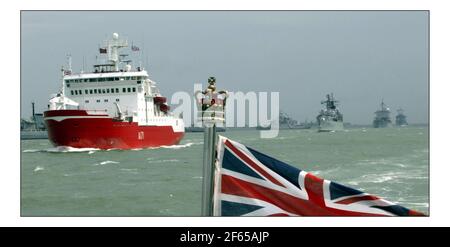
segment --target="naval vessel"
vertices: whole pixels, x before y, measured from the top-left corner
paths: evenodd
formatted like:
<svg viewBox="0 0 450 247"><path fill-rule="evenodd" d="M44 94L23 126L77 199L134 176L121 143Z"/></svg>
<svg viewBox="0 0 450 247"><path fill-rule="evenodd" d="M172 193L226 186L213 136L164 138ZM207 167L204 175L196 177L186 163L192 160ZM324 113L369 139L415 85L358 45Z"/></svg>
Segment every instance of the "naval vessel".
<svg viewBox="0 0 450 247"><path fill-rule="evenodd" d="M321 110L317 117L318 129L319 132L326 132L343 130L344 128L343 119L343 115L337 107L338 103L335 99L333 94L326 94L326 100L320 102L323 105L325 105L325 108Z"/></svg>

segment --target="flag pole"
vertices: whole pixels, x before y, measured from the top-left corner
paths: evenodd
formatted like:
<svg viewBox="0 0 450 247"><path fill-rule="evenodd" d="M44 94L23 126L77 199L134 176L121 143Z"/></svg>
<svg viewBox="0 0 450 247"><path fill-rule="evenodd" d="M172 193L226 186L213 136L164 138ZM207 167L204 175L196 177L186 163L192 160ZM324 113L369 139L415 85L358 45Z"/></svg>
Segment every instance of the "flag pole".
<svg viewBox="0 0 450 247"><path fill-rule="evenodd" d="M195 95L197 102L199 117L204 128L204 138L203 161L203 172L202 195L202 216L213 216L213 202L214 180L214 176L216 156L216 141L217 137L216 128L216 123L225 123L225 107L226 99L228 95L227 91L222 90L217 92L215 84L216 82L214 77L209 77L208 80L209 86L203 91L197 91ZM201 99L197 96L201 94Z"/></svg>
<svg viewBox="0 0 450 247"><path fill-rule="evenodd" d="M202 216L212 216L213 202L212 203L214 185L213 180L214 166L215 156L216 148L215 150L216 129L216 125L212 123L212 126L208 127L204 126L204 141L203 164L203 169L202 202Z"/></svg>

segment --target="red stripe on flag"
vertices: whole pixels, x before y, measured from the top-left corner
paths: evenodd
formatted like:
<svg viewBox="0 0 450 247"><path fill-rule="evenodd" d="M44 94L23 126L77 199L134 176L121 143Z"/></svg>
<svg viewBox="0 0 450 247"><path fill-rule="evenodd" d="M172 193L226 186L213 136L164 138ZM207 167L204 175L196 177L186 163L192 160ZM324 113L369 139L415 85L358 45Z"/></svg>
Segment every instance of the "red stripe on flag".
<svg viewBox="0 0 450 247"><path fill-rule="evenodd" d="M239 157L247 164L250 166L254 169L258 171L261 175L265 177L273 183L282 187L286 187L283 185L269 174L260 167L250 159L247 155L243 153L235 147L227 140L226 139L225 145L229 148Z"/></svg>
<svg viewBox="0 0 450 247"><path fill-rule="evenodd" d="M334 203L347 205L349 204L361 201L372 200L376 200L381 199L375 196L369 195L363 195L365 196L361 196L349 198L344 199L340 201L337 201Z"/></svg>
<svg viewBox="0 0 450 247"><path fill-rule="evenodd" d="M325 207L325 204L323 192L323 182L324 180L309 173L307 173L305 177L305 187L308 194L309 199L318 205Z"/></svg>
<svg viewBox="0 0 450 247"><path fill-rule="evenodd" d="M302 216L382 216L382 215L349 211L341 210L327 207L322 205L318 205L311 201L301 199L288 194L245 181L231 176L222 174L221 189L223 194L233 195L261 200L272 204L285 211Z"/></svg>

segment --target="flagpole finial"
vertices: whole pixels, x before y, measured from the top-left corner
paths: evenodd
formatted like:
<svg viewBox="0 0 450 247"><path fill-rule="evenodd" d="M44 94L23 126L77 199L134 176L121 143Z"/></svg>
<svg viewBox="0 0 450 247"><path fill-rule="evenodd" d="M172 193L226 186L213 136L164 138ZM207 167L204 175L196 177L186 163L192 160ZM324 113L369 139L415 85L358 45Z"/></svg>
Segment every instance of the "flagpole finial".
<svg viewBox="0 0 450 247"><path fill-rule="evenodd" d="M195 97L197 101L197 106L199 111L198 116L199 120L206 126L211 126L216 124L225 122L225 111L226 101L228 97L228 92L225 90L217 90L216 85L216 77L208 77L208 84L209 84L205 90L195 92Z"/></svg>

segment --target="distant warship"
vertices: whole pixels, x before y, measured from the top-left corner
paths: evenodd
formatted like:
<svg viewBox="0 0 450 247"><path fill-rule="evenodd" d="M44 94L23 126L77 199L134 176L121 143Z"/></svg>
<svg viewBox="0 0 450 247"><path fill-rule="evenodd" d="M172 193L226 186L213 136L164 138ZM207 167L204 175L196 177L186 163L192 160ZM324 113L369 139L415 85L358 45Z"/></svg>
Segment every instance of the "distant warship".
<svg viewBox="0 0 450 247"><path fill-rule="evenodd" d="M337 109L338 101L334 99L334 98L333 94L327 94L326 96L326 100L320 103L325 105L325 109L322 109L317 117L318 127L319 125L319 132L325 132L342 130L344 129L343 122L343 114Z"/></svg>
<svg viewBox="0 0 450 247"><path fill-rule="evenodd" d="M406 119L406 115L404 115L404 113L403 108L402 110L401 108L397 110L396 121L396 125L399 126L407 126L408 124Z"/></svg>
<svg viewBox="0 0 450 247"><path fill-rule="evenodd" d="M34 104L36 103L32 102L32 116L29 120L27 119L21 119L20 124L20 136L22 140L35 139L47 139L48 135L44 121L42 113L35 113Z"/></svg>
<svg viewBox="0 0 450 247"><path fill-rule="evenodd" d="M296 120L292 118L286 113L282 111L280 111L279 116L279 121L278 128L281 129L309 129L311 128L313 124L312 122L308 122L306 121L302 123L300 123ZM262 130L267 130L271 128L272 124L272 123L267 126L263 126L259 125L255 129Z"/></svg>
<svg viewBox="0 0 450 247"><path fill-rule="evenodd" d="M391 112L388 106L385 104L383 100L382 99L381 106L381 110L377 110L375 113L375 118L373 122L373 127L376 128L381 128L392 127L392 123L390 115Z"/></svg>

